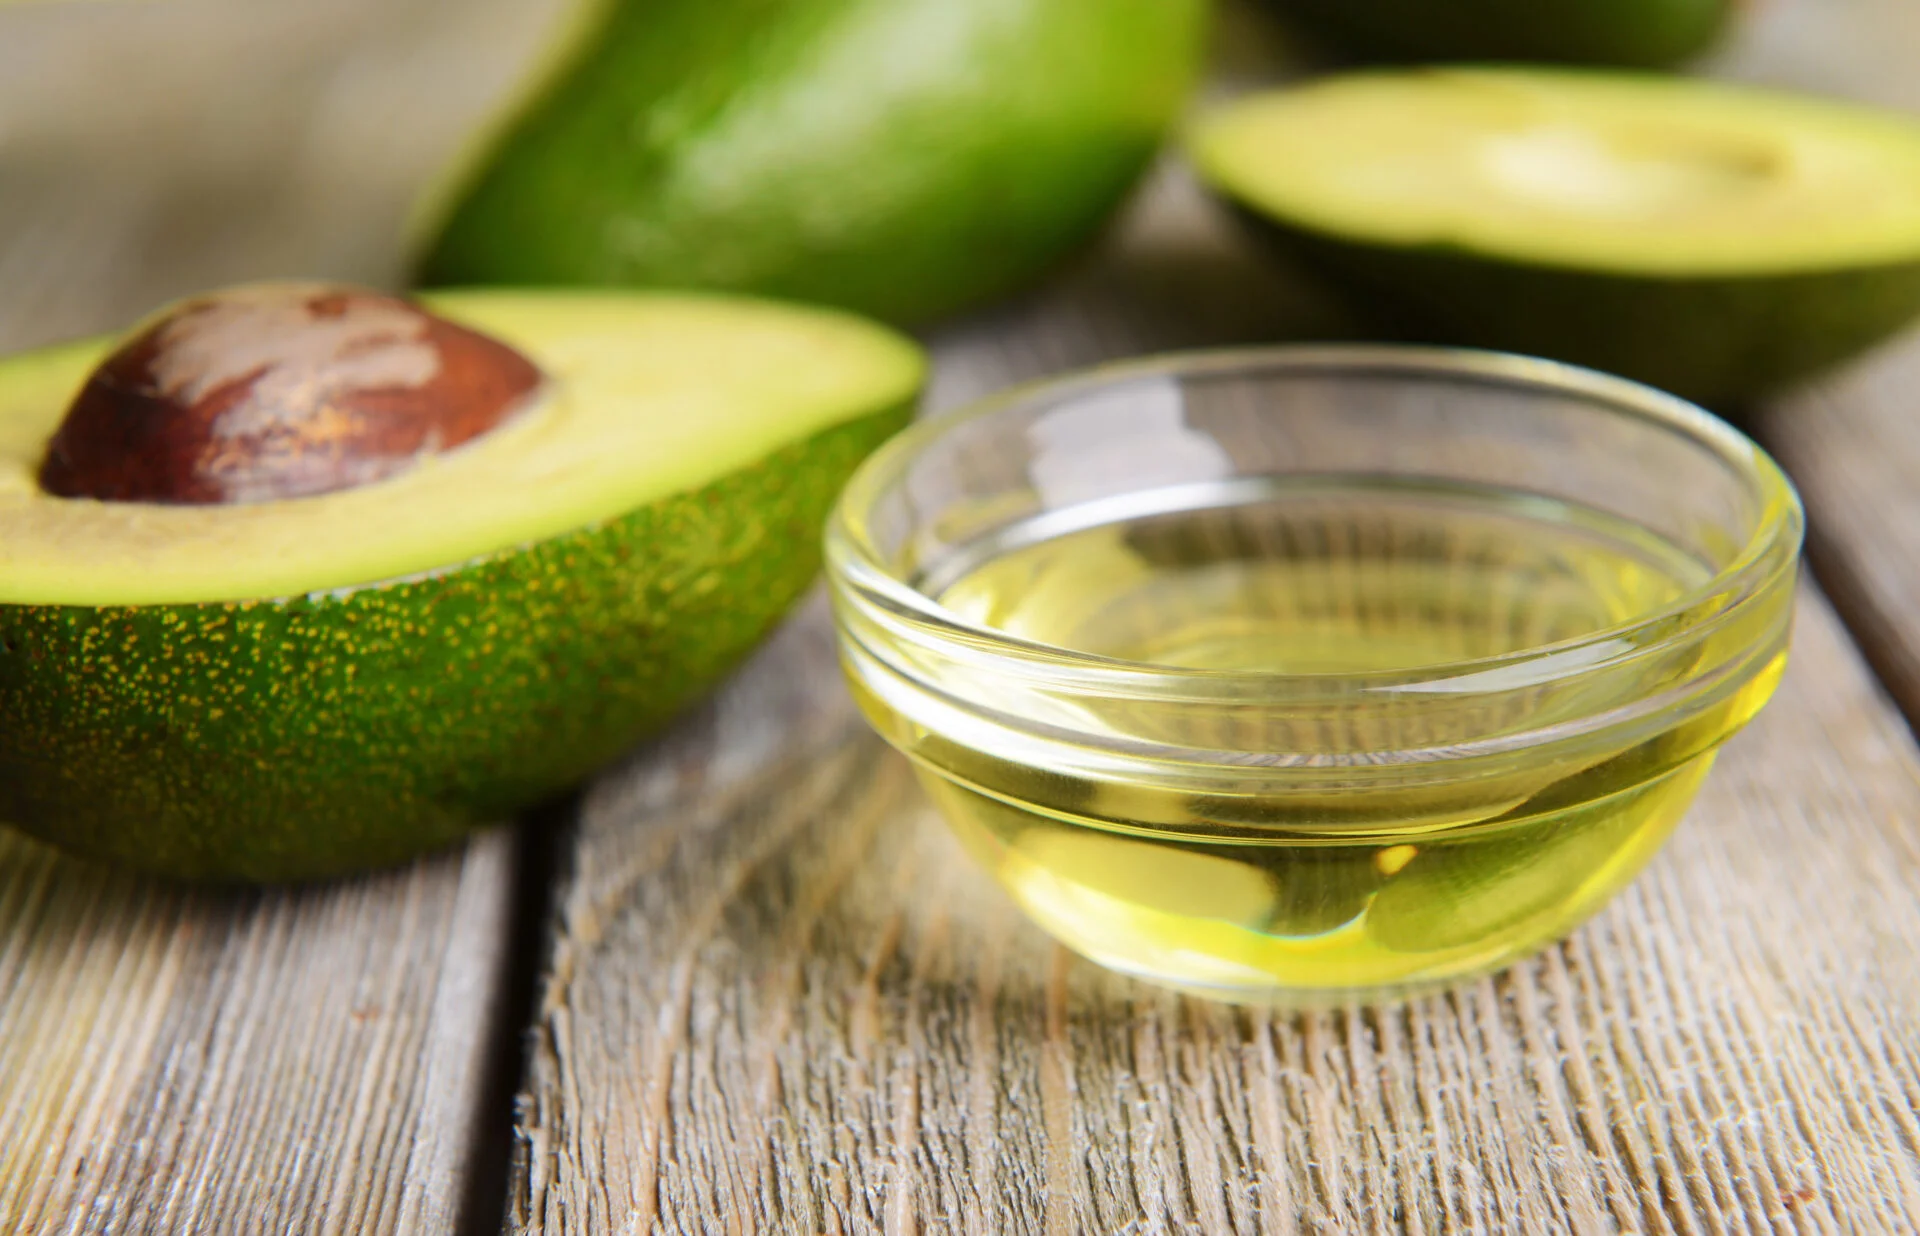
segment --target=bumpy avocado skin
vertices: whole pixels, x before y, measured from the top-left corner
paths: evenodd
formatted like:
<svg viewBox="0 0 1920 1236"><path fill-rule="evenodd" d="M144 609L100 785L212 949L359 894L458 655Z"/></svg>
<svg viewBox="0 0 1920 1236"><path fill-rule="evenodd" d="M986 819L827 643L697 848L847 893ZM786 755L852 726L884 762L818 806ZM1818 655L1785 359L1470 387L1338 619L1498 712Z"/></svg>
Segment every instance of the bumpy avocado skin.
<svg viewBox="0 0 1920 1236"><path fill-rule="evenodd" d="M583 41L584 53L510 126L461 192L416 271L423 285L603 284L737 290L842 307L895 322L923 323L1015 290L1088 240L1142 172L1185 99L1203 47L1205 0L608 0L599 32Z"/></svg>
<svg viewBox="0 0 1920 1236"><path fill-rule="evenodd" d="M1622 375L1722 411L1737 413L1744 403L1855 355L1920 317L1920 260L1834 271L1738 276L1669 278L1585 271L1519 263L1446 247L1415 248L1360 243L1289 225L1236 205L1235 213L1251 231L1336 291L1378 332L1398 339L1470 346L1548 357Z"/></svg>
<svg viewBox="0 0 1920 1236"><path fill-rule="evenodd" d="M838 490L861 458L911 417L901 406L837 426L692 491L670 496L620 518L425 578L278 600L225 604L100 607L0 605L0 819L75 852L192 880L268 882L315 878L397 862L455 840L577 780L668 719L745 657L805 589L818 567L818 530Z"/></svg>
<svg viewBox="0 0 1920 1236"><path fill-rule="evenodd" d="M1448 61L1540 61L1655 68L1669 66L1697 56L1715 41L1735 8L1734 0L1447 0L1272 0L1277 8L1306 32L1341 52L1362 60L1397 62Z"/></svg>

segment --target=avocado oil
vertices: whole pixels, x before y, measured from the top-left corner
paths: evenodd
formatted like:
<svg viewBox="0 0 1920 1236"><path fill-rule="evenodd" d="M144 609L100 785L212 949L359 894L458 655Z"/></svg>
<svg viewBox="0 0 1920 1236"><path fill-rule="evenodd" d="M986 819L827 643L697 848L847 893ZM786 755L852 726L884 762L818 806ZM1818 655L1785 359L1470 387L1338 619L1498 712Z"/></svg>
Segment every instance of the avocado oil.
<svg viewBox="0 0 1920 1236"><path fill-rule="evenodd" d="M1779 676L1781 656L1707 708L1538 757L1521 740L1463 775L1429 776L1421 764L1469 746L1571 726L1659 695L1662 676L1683 682L1707 651L1650 663L1632 676L1578 673L1587 661L1616 654L1636 621L1683 616L1715 571L1702 557L1621 516L1516 490L1366 476L1247 478L1049 512L959 551L919 584L964 622L1072 653L1190 672L1200 684L1282 682L1325 705L1169 708L1152 699L1075 700L1069 733L1097 735L1144 754L1137 768L1117 759L1095 773L1024 760L1016 733L940 733L910 723L866 690L862 706L914 757L925 785L967 846L1039 922L1078 951L1119 970L1215 996L1290 999L1424 985L1503 965L1566 932L1635 874L1673 828L1707 771L1718 743L1759 709ZM1244 785L1193 791L1181 754L1211 765L1305 769L1290 782L1250 775Z"/></svg>

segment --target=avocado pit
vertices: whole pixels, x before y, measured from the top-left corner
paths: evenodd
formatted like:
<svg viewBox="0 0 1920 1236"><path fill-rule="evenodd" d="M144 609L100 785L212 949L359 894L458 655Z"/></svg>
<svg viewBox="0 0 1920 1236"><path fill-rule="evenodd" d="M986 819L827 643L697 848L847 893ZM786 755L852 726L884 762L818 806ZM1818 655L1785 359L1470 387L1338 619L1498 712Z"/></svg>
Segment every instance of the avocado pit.
<svg viewBox="0 0 1920 1236"><path fill-rule="evenodd" d="M58 497L183 505L241 504L313 496L379 482L491 432L527 407L543 381L540 370L519 352L496 339L446 320L403 298L345 284L275 283L240 286L178 302L139 327L90 373L53 436L37 477L43 490Z"/></svg>

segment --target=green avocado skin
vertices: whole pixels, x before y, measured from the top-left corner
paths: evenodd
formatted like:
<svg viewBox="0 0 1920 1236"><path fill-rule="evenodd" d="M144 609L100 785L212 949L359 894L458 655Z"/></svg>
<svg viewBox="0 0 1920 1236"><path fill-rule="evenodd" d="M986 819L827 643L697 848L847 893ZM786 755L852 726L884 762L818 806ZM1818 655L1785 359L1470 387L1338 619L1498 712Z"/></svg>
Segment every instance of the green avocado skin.
<svg viewBox="0 0 1920 1236"><path fill-rule="evenodd" d="M1731 0L1348 0L1273 0L1276 8L1308 34L1336 49L1361 60L1395 62L1452 61L1540 61L1655 68L1670 66L1698 55L1716 39L1736 6Z"/></svg>
<svg viewBox="0 0 1920 1236"><path fill-rule="evenodd" d="M397 862L448 843L571 784L665 722L746 656L811 582L818 565L818 530L839 488L862 457L911 418L905 406L840 424L697 489L665 498L614 520L429 577L265 602L121 607L0 605L0 819L74 852L189 880L267 882L317 878Z"/></svg>
<svg viewBox="0 0 1920 1236"><path fill-rule="evenodd" d="M510 126L455 202L416 270L423 285L600 284L737 290L846 308L901 324L934 320L1016 290L1088 240L1140 175L1184 103L1202 52L1206 0L609 0L602 24L579 58Z"/></svg>
<svg viewBox="0 0 1920 1236"><path fill-rule="evenodd" d="M1676 278L1595 272L1518 263L1443 247L1419 248L1359 243L1288 225L1236 205L1234 212L1251 231L1346 299L1355 314L1382 334L1404 340L1469 346L1545 357L1619 374L1724 412L1855 355L1920 317L1920 261L1819 272Z"/></svg>

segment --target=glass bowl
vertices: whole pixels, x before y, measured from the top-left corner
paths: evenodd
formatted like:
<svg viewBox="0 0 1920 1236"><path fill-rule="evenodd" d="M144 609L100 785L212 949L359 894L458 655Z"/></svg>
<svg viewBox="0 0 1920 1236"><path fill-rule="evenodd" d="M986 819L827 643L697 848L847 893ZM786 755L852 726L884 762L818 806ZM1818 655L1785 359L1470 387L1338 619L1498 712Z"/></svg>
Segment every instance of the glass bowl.
<svg viewBox="0 0 1920 1236"><path fill-rule="evenodd" d="M1397 995L1493 970L1543 947L1589 915L1643 866L1680 819L1722 743L1763 705L1784 666L1803 520L1792 486L1765 452L1712 414L1649 388L1577 368L1512 356L1424 348L1337 346L1199 353L1120 364L1018 390L910 428L869 459L843 493L825 539L844 672L865 715L906 756L957 835L1035 921L1072 949L1114 970L1214 998L1299 1005Z"/></svg>

